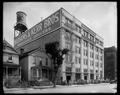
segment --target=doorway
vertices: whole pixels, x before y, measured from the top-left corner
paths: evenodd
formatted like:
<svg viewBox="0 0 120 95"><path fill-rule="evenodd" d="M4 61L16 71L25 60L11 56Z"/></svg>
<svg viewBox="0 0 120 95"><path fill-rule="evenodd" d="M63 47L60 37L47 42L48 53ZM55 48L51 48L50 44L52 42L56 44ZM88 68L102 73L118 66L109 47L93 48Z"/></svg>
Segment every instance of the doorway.
<svg viewBox="0 0 120 95"><path fill-rule="evenodd" d="M84 80L87 80L87 76L84 76Z"/></svg>
<svg viewBox="0 0 120 95"><path fill-rule="evenodd" d="M71 76L66 76L67 84L69 84L70 79L71 81Z"/></svg>

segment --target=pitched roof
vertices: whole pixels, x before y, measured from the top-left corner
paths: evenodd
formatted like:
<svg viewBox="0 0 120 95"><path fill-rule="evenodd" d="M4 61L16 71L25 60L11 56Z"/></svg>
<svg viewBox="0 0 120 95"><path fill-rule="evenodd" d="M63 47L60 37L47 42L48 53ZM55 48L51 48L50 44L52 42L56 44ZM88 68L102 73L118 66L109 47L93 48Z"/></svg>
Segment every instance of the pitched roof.
<svg viewBox="0 0 120 95"><path fill-rule="evenodd" d="M7 48L3 49L3 52L11 53L15 54L19 54L14 48L11 44L9 44L4 38L3 42L3 46Z"/></svg>

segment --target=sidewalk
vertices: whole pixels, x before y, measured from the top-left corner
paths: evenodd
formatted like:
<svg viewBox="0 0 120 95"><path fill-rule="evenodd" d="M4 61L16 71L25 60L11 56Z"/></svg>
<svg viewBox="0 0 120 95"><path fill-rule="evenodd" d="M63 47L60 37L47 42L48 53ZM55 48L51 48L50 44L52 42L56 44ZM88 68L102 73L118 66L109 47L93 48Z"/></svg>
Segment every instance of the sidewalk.
<svg viewBox="0 0 120 95"><path fill-rule="evenodd" d="M62 88L71 87L75 87L86 86L97 85L106 84L110 84L108 83L101 83L99 84L91 84L77 85L56 85L56 87L54 88L53 86L54 85L48 86L35 86L28 88L9 88L3 87L3 90L6 91L10 91L23 90L27 90L30 89L28 90L41 89L46 89L51 88L52 90L52 88L56 89L55 88Z"/></svg>

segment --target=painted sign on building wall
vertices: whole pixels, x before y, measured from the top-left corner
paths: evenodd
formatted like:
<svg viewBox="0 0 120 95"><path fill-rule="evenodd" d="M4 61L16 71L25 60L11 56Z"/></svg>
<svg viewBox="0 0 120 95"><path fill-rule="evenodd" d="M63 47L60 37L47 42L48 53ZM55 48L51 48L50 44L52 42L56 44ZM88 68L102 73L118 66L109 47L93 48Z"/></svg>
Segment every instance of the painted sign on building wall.
<svg viewBox="0 0 120 95"><path fill-rule="evenodd" d="M18 36L20 37L15 38L15 43L14 44L16 45L20 43L24 43L23 44L27 42L31 42L29 41L36 39L38 37L43 36L41 35L46 34L50 32L55 30L56 29L60 27L60 10L59 10L53 14L41 22L34 26L30 29L25 32L21 35Z"/></svg>

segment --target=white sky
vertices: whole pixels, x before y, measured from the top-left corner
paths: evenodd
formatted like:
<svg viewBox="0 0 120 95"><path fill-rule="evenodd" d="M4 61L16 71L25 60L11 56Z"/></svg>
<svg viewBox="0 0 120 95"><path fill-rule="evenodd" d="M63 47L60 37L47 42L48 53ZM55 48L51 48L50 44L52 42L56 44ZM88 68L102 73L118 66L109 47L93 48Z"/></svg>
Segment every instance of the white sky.
<svg viewBox="0 0 120 95"><path fill-rule="evenodd" d="M41 17L43 17L43 19L49 16L56 11L62 7L66 10L71 14L73 15L92 30L104 39L104 47L109 47L113 46L117 47L117 11L116 2L4 2L3 5L3 38L5 38L13 47L14 45L14 25L16 22L16 12L18 11L22 11L26 13L27 14L26 21L28 26L28 30L30 28L41 21Z"/></svg>

